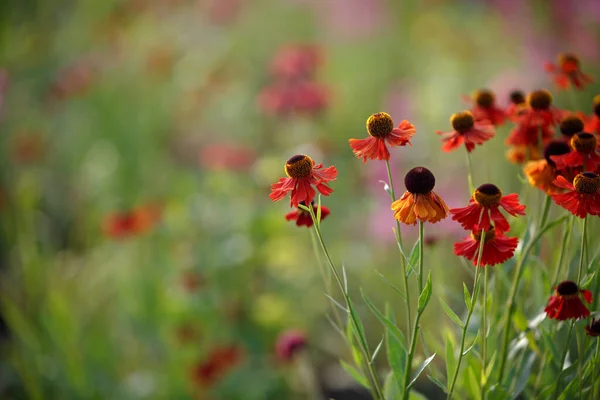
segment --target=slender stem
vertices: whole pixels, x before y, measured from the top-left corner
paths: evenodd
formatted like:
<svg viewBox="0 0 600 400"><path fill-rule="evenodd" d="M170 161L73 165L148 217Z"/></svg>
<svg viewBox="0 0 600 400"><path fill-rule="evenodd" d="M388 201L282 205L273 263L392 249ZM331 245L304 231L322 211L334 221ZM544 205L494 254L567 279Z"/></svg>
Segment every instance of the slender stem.
<svg viewBox="0 0 600 400"><path fill-rule="evenodd" d="M481 382L481 399L485 400L486 396L485 388L486 384L486 375L487 345L487 304L488 282L488 268L486 267L484 273L483 292L482 327L482 359Z"/></svg>
<svg viewBox="0 0 600 400"><path fill-rule="evenodd" d="M358 340L359 345L371 379L373 386L372 392L377 400L384 400L383 390L382 389L369 353L368 345L365 337L361 332L360 326L344 284L338 271L330 256L323 239L320 230L320 221L318 221L312 207L309 205L308 209L312 218L315 232L328 262L330 268L343 294L353 328Z"/></svg>
<svg viewBox="0 0 600 400"><path fill-rule="evenodd" d="M559 258L551 284L556 285L562 266L567 247L575 218L574 216L570 216L569 224L565 226L565 230L563 236Z"/></svg>
<svg viewBox="0 0 600 400"><path fill-rule="evenodd" d="M421 316L424 311L418 309L412 333L410 350L407 358L405 370L404 383L404 399L407 400L410 394L410 389L409 387L412 369L412 363L414 356L419 330L419 321ZM423 291L423 277L424 255L424 225L422 221L419 221L419 250L418 273L417 280L418 278L418 289L420 295Z"/></svg>
<svg viewBox="0 0 600 400"><path fill-rule="evenodd" d="M592 382L592 397L596 392L596 386L598 365L600 352L600 339L596 339L596 348L594 357L593 361Z"/></svg>
<svg viewBox="0 0 600 400"><path fill-rule="evenodd" d="M406 262L404 258L403 254L400 255L404 285L404 289L406 297L405 306L406 304L407 326L407 330L409 329L411 320L411 315L410 296L408 282L408 278ZM396 198L394 188L389 160L385 161L387 171L390 191L389 193L391 198L392 202L396 202ZM400 250L403 251L403 244L401 228L400 222L396 218L396 232L395 237Z"/></svg>
<svg viewBox="0 0 600 400"><path fill-rule="evenodd" d="M562 372L568 351L571 337L572 335L573 327L575 323L575 319L574 321L572 321L569 327L566 344L562 354L559 366L560 366L559 377L560 378L560 373ZM560 390L560 379L559 379L558 379L555 390L553 398L556 400L558 397Z"/></svg>
<svg viewBox="0 0 600 400"><path fill-rule="evenodd" d="M467 149L467 154L468 174L468 182L470 193L472 193L475 189L473 181L472 165L471 160L471 156L469 151Z"/></svg>
<svg viewBox="0 0 600 400"><path fill-rule="evenodd" d="M577 282L578 286L581 282L583 267L584 255L586 242L587 220L588 220L587 215L584 217L583 224L582 235L580 249L580 259L578 269Z"/></svg>
<svg viewBox="0 0 600 400"><path fill-rule="evenodd" d="M578 388L578 396L579 400L581 400L582 396L583 378L583 374L582 370L583 366L583 360L582 347L580 333L579 331L575 331L576 340L578 356L578 381L579 379Z"/></svg>
<svg viewBox="0 0 600 400"><path fill-rule="evenodd" d="M538 232L545 224L548 216L551 203L551 197L548 195L546 195L544 202L542 214L538 225Z"/></svg>
<svg viewBox="0 0 600 400"><path fill-rule="evenodd" d="M459 357L457 362L456 369L453 374L451 386L450 386L447 398L449 400L452 398L456 382L463 357L464 350L467 332L472 315L475 308L475 303L478 296L478 290L481 265L481 261L485 239L486 232L482 231L479 245L477 262L473 287L473 291L466 320L462 330L460 350Z"/></svg>

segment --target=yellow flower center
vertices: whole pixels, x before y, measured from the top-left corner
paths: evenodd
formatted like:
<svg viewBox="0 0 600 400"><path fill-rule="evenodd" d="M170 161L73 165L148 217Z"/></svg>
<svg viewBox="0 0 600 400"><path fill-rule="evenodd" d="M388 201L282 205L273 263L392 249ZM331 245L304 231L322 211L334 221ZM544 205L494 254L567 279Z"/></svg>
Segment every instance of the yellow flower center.
<svg viewBox="0 0 600 400"><path fill-rule="evenodd" d="M495 233L495 229L493 226L489 226L491 227L486 231L484 241L484 243L487 243L491 241L495 238L496 234ZM471 236L475 241L479 242L481 241L482 231L480 230L476 232L474 230L471 234Z"/></svg>
<svg viewBox="0 0 600 400"><path fill-rule="evenodd" d="M592 194L597 193L600 188L600 176L594 173L590 172L579 173L574 179L573 184L575 187L577 192L583 194Z"/></svg>
<svg viewBox="0 0 600 400"><path fill-rule="evenodd" d="M480 186L476 189L473 195L475 202L483 207L489 208L490 207L498 206L502 197L502 193L500 189L496 186L488 183Z"/></svg>
<svg viewBox="0 0 600 400"><path fill-rule="evenodd" d="M552 96L550 92L544 89L540 90L537 90L530 93L528 97L528 102L531 107L535 110L547 110L551 106L552 102Z"/></svg>
<svg viewBox="0 0 600 400"><path fill-rule="evenodd" d="M367 130L370 135L377 138L385 138L391 133L394 128L394 123L390 115L384 112L380 112L374 114L369 117L366 123Z"/></svg>
<svg viewBox="0 0 600 400"><path fill-rule="evenodd" d="M475 103L479 106L483 108L490 108L494 105L495 101L495 96L492 91L485 89L475 91L473 98L474 98Z"/></svg>
<svg viewBox="0 0 600 400"><path fill-rule="evenodd" d="M571 139L570 144L576 151L581 153L588 154L596 150L597 145L597 141L596 137L592 134L584 132L581 132L574 135Z"/></svg>
<svg viewBox="0 0 600 400"><path fill-rule="evenodd" d="M568 116L563 118L560 124L560 130L562 134L570 137L577 133L582 132L584 128L583 122L580 117L574 116Z"/></svg>
<svg viewBox="0 0 600 400"><path fill-rule="evenodd" d="M310 177L314 163L312 159L308 156L304 155L295 155L287 161L285 167L285 171L287 176L295 179Z"/></svg>
<svg viewBox="0 0 600 400"><path fill-rule="evenodd" d="M470 111L464 111L462 112L453 114L450 119L450 123L455 130L460 133L465 133L472 129L474 125L474 117Z"/></svg>

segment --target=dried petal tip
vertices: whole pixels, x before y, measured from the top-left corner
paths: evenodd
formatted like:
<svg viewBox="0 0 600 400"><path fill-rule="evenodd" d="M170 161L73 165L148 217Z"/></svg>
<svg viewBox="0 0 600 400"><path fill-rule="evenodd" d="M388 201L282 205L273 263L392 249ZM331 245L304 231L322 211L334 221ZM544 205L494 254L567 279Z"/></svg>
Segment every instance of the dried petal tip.
<svg viewBox="0 0 600 400"><path fill-rule="evenodd" d="M569 153L571 150L568 144L563 141L555 140L550 142L545 146L544 151L544 157L548 164L556 168L556 164L551 158L551 156L555 156L562 155Z"/></svg>
<svg viewBox="0 0 600 400"><path fill-rule="evenodd" d="M374 114L369 117L366 123L367 130L370 135L377 138L386 138L393 131L394 127L394 123L390 115L384 112L380 112Z"/></svg>
<svg viewBox="0 0 600 400"><path fill-rule="evenodd" d="M600 95L596 95L593 99L593 110L595 115L599 117L600 117Z"/></svg>
<svg viewBox="0 0 600 400"><path fill-rule="evenodd" d="M556 287L556 291L558 295L563 296L574 296L578 294L579 290L578 286L575 282L571 281L563 281Z"/></svg>
<svg viewBox="0 0 600 400"><path fill-rule="evenodd" d="M475 120L471 112L469 111L465 111L453 114L450 119L451 124L453 128L460 133L464 133L469 131L473 128Z"/></svg>
<svg viewBox="0 0 600 400"><path fill-rule="evenodd" d="M473 99L477 105L483 108L490 108L494 105L495 101L495 96L493 92L489 90L485 89L481 89L474 92Z"/></svg>
<svg viewBox="0 0 600 400"><path fill-rule="evenodd" d="M578 193L585 194L592 194L597 193L600 188L600 176L592 172L584 172L577 175L574 179L573 183Z"/></svg>
<svg viewBox="0 0 600 400"><path fill-rule="evenodd" d="M407 191L413 194L426 194L432 191L435 185L435 178L431 171L424 167L415 167L408 172L405 176L404 180Z"/></svg>
<svg viewBox="0 0 600 400"><path fill-rule="evenodd" d="M584 128L584 124L581 118L571 115L573 116L568 116L562 119L560 123L560 130L563 135L570 137L577 133L582 132Z"/></svg>
<svg viewBox="0 0 600 400"><path fill-rule="evenodd" d="M473 197L476 203L484 207L491 207L498 206L502 197L502 193L500 189L496 186L492 184L488 183L480 186L474 191Z"/></svg>
<svg viewBox="0 0 600 400"><path fill-rule="evenodd" d="M571 139L570 144L577 152L587 154L591 153L595 151L597 145L597 141L596 137L592 134L584 132L581 132L574 135Z"/></svg>
<svg viewBox="0 0 600 400"><path fill-rule="evenodd" d="M537 110L548 110L552 103L552 96L550 92L544 89L541 90L537 90L530 93L528 97L528 102L532 109Z"/></svg>
<svg viewBox="0 0 600 400"><path fill-rule="evenodd" d="M525 103L527 101L523 92L519 90L513 90L510 94L510 101L512 104L516 104L516 105Z"/></svg>
<svg viewBox="0 0 600 400"><path fill-rule="evenodd" d="M289 159L286 163L285 167L285 171L288 176L295 179L310 177L314 163L312 159L308 156L304 155L295 155Z"/></svg>

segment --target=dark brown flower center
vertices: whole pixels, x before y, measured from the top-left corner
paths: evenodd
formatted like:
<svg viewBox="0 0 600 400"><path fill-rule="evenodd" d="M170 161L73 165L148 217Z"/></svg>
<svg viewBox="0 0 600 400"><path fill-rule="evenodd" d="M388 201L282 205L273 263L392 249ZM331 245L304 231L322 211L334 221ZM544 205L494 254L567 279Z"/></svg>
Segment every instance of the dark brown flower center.
<svg viewBox="0 0 600 400"><path fill-rule="evenodd" d="M575 282L571 281L563 281L557 286L556 291L559 296L573 296L578 294L579 290L578 286Z"/></svg>
<svg viewBox="0 0 600 400"><path fill-rule="evenodd" d="M593 108L594 114L600 118L600 95L596 95L593 99Z"/></svg>
<svg viewBox="0 0 600 400"><path fill-rule="evenodd" d="M572 53L563 53L559 55L558 60L559 65L564 72L572 72L572 69L578 69L580 64L579 57Z"/></svg>
<svg viewBox="0 0 600 400"><path fill-rule="evenodd" d="M522 104L526 102L526 100L525 96L523 92L519 90L515 90L510 93L510 102L514 104Z"/></svg>
<svg viewBox="0 0 600 400"><path fill-rule="evenodd" d="M367 121L366 125L369 135L378 138L385 138L391 133L394 128L394 123L390 115L384 112L380 112L370 116Z"/></svg>
<svg viewBox="0 0 600 400"><path fill-rule="evenodd" d="M532 109L539 111L540 110L548 110L552 103L552 96L549 91L543 89L541 90L537 90L530 93L528 97L528 102Z"/></svg>
<svg viewBox="0 0 600 400"><path fill-rule="evenodd" d="M494 240L495 236L496 236L495 229L492 225L485 233L484 243L487 243L493 240ZM477 232L473 231L472 231L471 235L474 240L480 243L482 234L482 230L478 230Z"/></svg>
<svg viewBox="0 0 600 400"><path fill-rule="evenodd" d="M589 324L586 328L586 331L592 336L600 336L600 319L592 318L592 319Z"/></svg>
<svg viewBox="0 0 600 400"><path fill-rule="evenodd" d="M573 183L578 193L585 194L592 194L597 193L600 188L600 177L596 174L592 172L584 172L579 174L574 178Z"/></svg>
<svg viewBox="0 0 600 400"><path fill-rule="evenodd" d="M544 157L549 165L556 167L555 161L551 160L551 156L555 156L562 155L569 153L571 150L570 146L563 141L555 140L550 142L545 146L544 151Z"/></svg>
<svg viewBox="0 0 600 400"><path fill-rule="evenodd" d="M570 142L572 147L578 152L588 154L595 151L597 145L597 141L596 137L592 134L584 132L581 132L576 134L572 137Z"/></svg>
<svg viewBox="0 0 600 400"><path fill-rule="evenodd" d="M580 117L574 116L568 116L563 118L560 124L560 130L563 135L570 137L577 133L582 132L584 128L583 122Z"/></svg>
<svg viewBox="0 0 600 400"><path fill-rule="evenodd" d="M473 128L474 124L474 117L470 111L465 111L453 114L450 119L451 124L453 128L458 132L462 134L467 132Z"/></svg>
<svg viewBox="0 0 600 400"><path fill-rule="evenodd" d="M286 163L285 167L285 171L288 176L292 178L305 178L311 175L314 163L312 159L308 156L304 155L295 155L289 159Z"/></svg>
<svg viewBox="0 0 600 400"><path fill-rule="evenodd" d="M496 186L488 183L480 186L474 191L473 197L476 203L482 206L487 208L491 207L498 206L502 197L502 193L500 189Z"/></svg>
<svg viewBox="0 0 600 400"><path fill-rule="evenodd" d="M407 191L413 194L426 194L432 191L435 185L435 178L431 171L424 167L415 167L409 171L405 176L404 180Z"/></svg>
<svg viewBox="0 0 600 400"><path fill-rule="evenodd" d="M495 101L495 96L492 91L485 89L481 89L483 90L477 90L474 94L474 100L477 105L484 108L490 108L494 105Z"/></svg>

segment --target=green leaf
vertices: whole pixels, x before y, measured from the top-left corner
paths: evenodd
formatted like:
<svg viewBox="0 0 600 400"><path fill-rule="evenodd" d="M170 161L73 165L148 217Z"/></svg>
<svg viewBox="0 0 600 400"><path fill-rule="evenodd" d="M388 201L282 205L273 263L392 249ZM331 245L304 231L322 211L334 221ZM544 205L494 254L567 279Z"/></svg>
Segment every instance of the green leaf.
<svg viewBox="0 0 600 400"><path fill-rule="evenodd" d="M336 306L341 310L347 313L348 313L348 309L343 306L337 301L334 298L327 294L324 295Z"/></svg>
<svg viewBox="0 0 600 400"><path fill-rule="evenodd" d="M463 357L467 355L474 347L477 342L479 333L478 331L473 342L463 353Z"/></svg>
<svg viewBox="0 0 600 400"><path fill-rule="evenodd" d="M425 396L420 393L412 390L409 396L409 400L428 400Z"/></svg>
<svg viewBox="0 0 600 400"><path fill-rule="evenodd" d="M319 193L318 198L318 203L317 210L316 219L319 225L320 225L321 221L321 196Z"/></svg>
<svg viewBox="0 0 600 400"><path fill-rule="evenodd" d="M526 331L528 322L526 318L519 310L515 310L513 316L512 321L517 331Z"/></svg>
<svg viewBox="0 0 600 400"><path fill-rule="evenodd" d="M447 381L447 385L450 386L451 384L451 379L453 378L456 368L457 361L455 356L454 351L455 344L451 332L446 332L445 355L446 369Z"/></svg>
<svg viewBox="0 0 600 400"><path fill-rule="evenodd" d="M586 277L582 283L581 282L580 288L588 288L592 282L594 277L596 273L596 271L594 271L594 272Z"/></svg>
<svg viewBox="0 0 600 400"><path fill-rule="evenodd" d="M418 299L418 312L421 314L428 304L431 298L432 294L432 292L431 271L429 271L429 272L426 284Z"/></svg>
<svg viewBox="0 0 600 400"><path fill-rule="evenodd" d="M479 383L474 370L472 366L469 366L468 371L468 379L469 387L471 394L471 399L480 400L481 400L481 396Z"/></svg>
<svg viewBox="0 0 600 400"><path fill-rule="evenodd" d="M396 388L401 397L397 397L402 399L404 380L404 375L407 357L407 351L404 337L400 331L400 338L398 338L394 335L390 334L391 330L386 330L385 334L388 362L393 373ZM393 322L391 310L388 306L386 309L386 319Z"/></svg>
<svg viewBox="0 0 600 400"><path fill-rule="evenodd" d="M384 337L382 337L382 338L378 345L375 349L371 357L371 362L373 363L375 360L379 352L382 347L384 341Z"/></svg>
<svg viewBox="0 0 600 400"><path fill-rule="evenodd" d="M552 357L552 361L558 366L559 363L561 358L559 350L556 347L554 342L554 338L552 337L550 333L545 330L541 331L545 349L546 348L549 349Z"/></svg>
<svg viewBox="0 0 600 400"><path fill-rule="evenodd" d="M467 310L470 311L471 307L471 301L472 301L470 293L465 283L463 281L463 292L464 300Z"/></svg>
<svg viewBox="0 0 600 400"><path fill-rule="evenodd" d="M408 388L411 388L414 383L416 382L420 375L424 370L432 361L436 355L436 352L422 362L416 370L415 375L414 373L413 378L411 381L408 386Z"/></svg>
<svg viewBox="0 0 600 400"><path fill-rule="evenodd" d="M485 370L484 379L485 380L481 383L484 385L486 384L490 376L493 369L493 367L495 363L497 355L497 353L495 350Z"/></svg>
<svg viewBox="0 0 600 400"><path fill-rule="evenodd" d="M512 394L513 398L518 398L521 393L525 388L528 382L534 362L536 357L535 353L531 353L527 359L519 374L515 388Z"/></svg>
<svg viewBox="0 0 600 400"><path fill-rule="evenodd" d="M392 400L401 399L402 395L398 386L396 382L396 377L395 379L394 371L390 371L387 375L384 381L384 386L383 390L384 392L384 396L386 400Z"/></svg>
<svg viewBox="0 0 600 400"><path fill-rule="evenodd" d="M441 382L436 378L431 375L428 374L427 377L436 385L446 393L450 392L449 391L449 389Z"/></svg>
<svg viewBox="0 0 600 400"><path fill-rule="evenodd" d="M465 327L464 326L463 322L461 320L453 311L444 301L440 296L440 302L442 306L442 307L449 318L461 328Z"/></svg>
<svg viewBox="0 0 600 400"><path fill-rule="evenodd" d="M310 209L306 206L302 204L298 204L298 207L304 210L305 211L310 212Z"/></svg>
<svg viewBox="0 0 600 400"><path fill-rule="evenodd" d="M347 294L348 294L348 285L347 276L344 264L342 264L342 272L344 287L344 293Z"/></svg>
<svg viewBox="0 0 600 400"><path fill-rule="evenodd" d="M412 249L411 252L409 260L411 267L413 267L418 264L417 263L419 259L420 253L419 240L417 240Z"/></svg>
<svg viewBox="0 0 600 400"><path fill-rule="evenodd" d="M364 300L368 307L384 326L386 329L386 331L390 331L398 340L404 342L404 338L402 333L391 320L382 313L371 301L365 293L361 289L361 293Z"/></svg>
<svg viewBox="0 0 600 400"><path fill-rule="evenodd" d="M362 386L368 389L369 388L367 380L361 373L352 366L343 360L340 360L340 363L343 369L358 383Z"/></svg>

